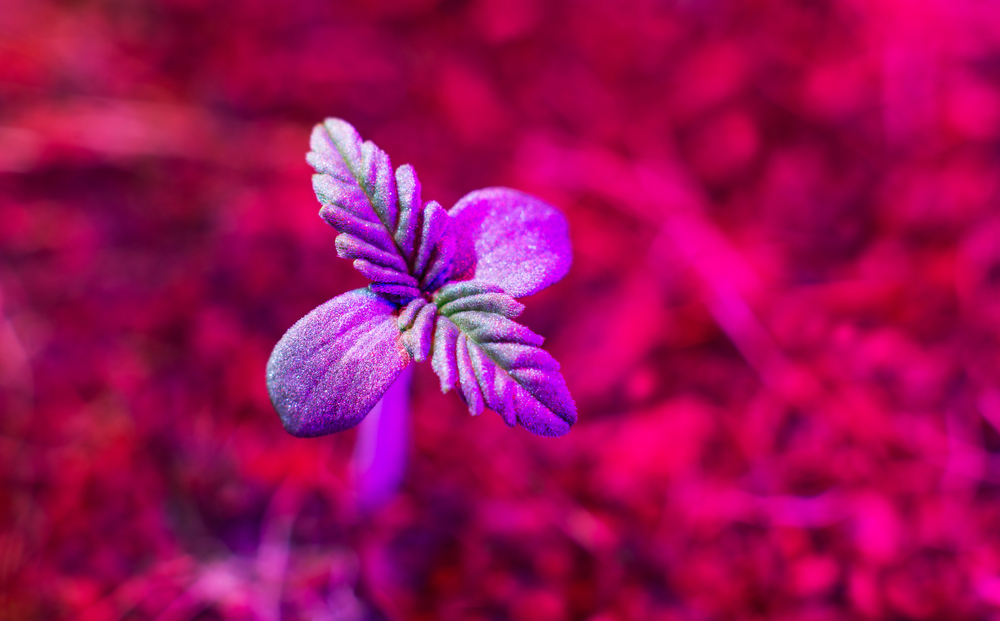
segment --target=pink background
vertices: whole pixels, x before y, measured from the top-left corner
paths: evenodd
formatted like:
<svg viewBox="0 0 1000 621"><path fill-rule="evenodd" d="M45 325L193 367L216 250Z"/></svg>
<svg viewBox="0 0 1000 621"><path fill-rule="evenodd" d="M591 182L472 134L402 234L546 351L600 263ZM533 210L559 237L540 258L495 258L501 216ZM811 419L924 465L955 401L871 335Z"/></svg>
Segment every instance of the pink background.
<svg viewBox="0 0 1000 621"><path fill-rule="evenodd" d="M449 620L988 619L1000 604L1000 4L973 0L673 0L79 1L2 0L0 31L0 618L112 620L387 619ZM326 116L342 117L421 177L425 197L449 206L469 190L500 184L533 193L565 210L573 237L575 265L565 280L526 300L525 324L545 336L579 406L580 423L557 441L506 428L494 412L470 419L455 394L441 395L428 364L414 373L413 452L401 495L373 516L357 512L348 464L356 432L305 441L285 435L264 391L264 362L283 331L314 306L365 281L334 250L335 231L319 220L304 155L311 126Z"/></svg>

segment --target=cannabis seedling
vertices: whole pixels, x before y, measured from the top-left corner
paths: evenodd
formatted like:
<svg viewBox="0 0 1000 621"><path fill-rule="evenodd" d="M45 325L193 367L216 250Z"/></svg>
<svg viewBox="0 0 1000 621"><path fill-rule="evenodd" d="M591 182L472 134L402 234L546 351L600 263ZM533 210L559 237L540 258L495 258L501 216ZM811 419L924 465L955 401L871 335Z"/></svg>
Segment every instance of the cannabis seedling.
<svg viewBox="0 0 1000 621"><path fill-rule="evenodd" d="M518 423L538 436L562 436L577 420L576 408L554 358L541 348L542 337L512 320L525 309L515 298L530 295L561 279L569 269L572 254L565 219L557 209L532 196L507 188L489 188L468 193L448 212L435 201L422 202L420 184L411 165L393 170L388 156L342 119L328 119L313 130L307 160L318 173L312 178L322 218L338 231L335 244L340 257L354 260L354 266L373 283L332 298L295 323L276 345L266 368L269 396L286 430L297 437L312 437L349 429L361 422L410 362L430 359L444 393L455 387L474 416L489 406L511 427Z"/></svg>

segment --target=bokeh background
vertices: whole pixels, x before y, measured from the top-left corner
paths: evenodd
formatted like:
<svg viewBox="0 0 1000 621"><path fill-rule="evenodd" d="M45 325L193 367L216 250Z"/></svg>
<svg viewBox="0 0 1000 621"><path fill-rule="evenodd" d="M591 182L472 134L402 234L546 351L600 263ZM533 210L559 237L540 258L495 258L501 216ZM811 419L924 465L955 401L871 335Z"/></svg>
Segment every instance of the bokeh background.
<svg viewBox="0 0 1000 621"><path fill-rule="evenodd" d="M1000 5L982 0L148 0L2 0L0 33L0 618L14 620L674 620L997 619L1000 592ZM373 514L358 511L350 461L356 432L300 441L285 434L265 395L264 362L283 331L315 305L365 282L334 250L335 232L320 220L304 158L311 126L326 116L344 117L400 164L414 164L428 198L449 206L471 189L502 184L533 193L562 208L570 221L576 263L566 279L527 300L523 322L546 337L580 409L580 421L567 437L553 440L506 428L494 412L471 419L455 394L442 395L428 364L415 370L410 462L400 496Z"/></svg>

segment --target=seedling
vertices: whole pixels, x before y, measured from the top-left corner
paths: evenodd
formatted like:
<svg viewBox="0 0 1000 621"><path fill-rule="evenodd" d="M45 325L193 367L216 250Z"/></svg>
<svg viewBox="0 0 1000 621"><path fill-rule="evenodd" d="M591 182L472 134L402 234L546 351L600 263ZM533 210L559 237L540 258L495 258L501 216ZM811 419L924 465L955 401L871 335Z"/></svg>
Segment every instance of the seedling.
<svg viewBox="0 0 1000 621"><path fill-rule="evenodd" d="M566 434L577 419L576 408L555 359L541 348L543 338L514 320L525 307L514 298L530 295L561 279L572 264L566 219L556 208L532 196L505 187L472 191L447 212L435 201L424 202L415 170L407 164L393 171L388 155L342 120L330 118L313 129L307 161L317 170L312 182L321 205L320 216L338 231L335 244L340 257L354 260L354 267L373 282L369 286L344 293L319 306L292 326L274 348L267 366L267 385L272 402L287 432L300 437L320 436L352 428L363 420L412 361L430 361L445 393L454 388L474 416L487 407L498 412L508 426L519 424L536 435L554 437Z"/></svg>

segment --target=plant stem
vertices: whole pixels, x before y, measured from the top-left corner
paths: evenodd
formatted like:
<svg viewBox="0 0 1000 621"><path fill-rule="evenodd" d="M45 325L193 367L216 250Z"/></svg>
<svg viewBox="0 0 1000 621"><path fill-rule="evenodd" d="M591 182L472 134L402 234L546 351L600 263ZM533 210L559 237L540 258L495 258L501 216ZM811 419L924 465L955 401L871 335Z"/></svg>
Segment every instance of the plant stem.
<svg viewBox="0 0 1000 621"><path fill-rule="evenodd" d="M410 388L414 366L409 365L400 375L359 426L353 458L353 468L359 508L364 512L378 509L393 497L404 475L408 448Z"/></svg>

